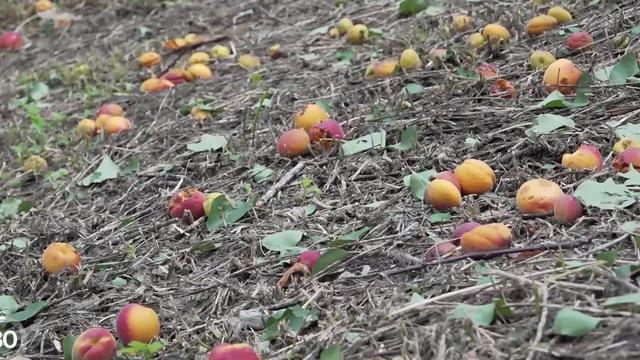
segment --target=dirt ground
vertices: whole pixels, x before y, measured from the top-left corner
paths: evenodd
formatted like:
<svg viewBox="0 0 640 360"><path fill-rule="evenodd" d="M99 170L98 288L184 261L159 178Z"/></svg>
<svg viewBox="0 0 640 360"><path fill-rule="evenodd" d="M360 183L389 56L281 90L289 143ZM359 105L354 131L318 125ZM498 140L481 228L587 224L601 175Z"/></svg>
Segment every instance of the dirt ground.
<svg viewBox="0 0 640 360"><path fill-rule="evenodd" d="M639 124L640 102L637 86L594 83L588 91L588 105L572 109L545 109L535 106L547 96L542 87L542 73L528 67L530 51L541 48L571 59L586 72L617 63L624 54L637 52L640 38L630 30L640 24L638 1L564 1L574 18L570 25L589 32L596 42L588 51L568 53L563 44L569 24L539 37L526 36L526 20L547 10L525 1L447 1L441 13L399 18L397 1L347 1L337 7L335 1L61 1L59 7L77 16L69 28L59 29L36 17L26 1L0 1L0 30L15 29L20 23L26 39L22 51L0 53L0 202L14 197L32 203L31 210L0 220L0 294L13 296L22 305L46 300L46 308L23 322L22 355L29 359L62 359L62 340L96 324L112 330L118 308L131 301L154 308L160 316L162 349L153 359L203 359L212 346L221 342L247 342L266 359L314 359L330 345L337 345L346 359L639 359L640 318L633 308L604 307L604 299L640 291L633 269L638 265L637 235L624 231L621 225L638 219L638 202L623 209L606 210L590 207L574 225L560 225L552 217L520 215L515 203L516 190L528 179L540 177L555 181L569 194L585 181L611 178L612 145L619 139L607 121ZM137 88L150 72L138 68L136 57L151 49L163 53L162 70L172 62L183 64L190 53L162 50L162 41L189 33L227 37L235 53L254 53L262 59L259 74L241 69L233 59L211 63L214 79L185 84L157 94L143 94ZM275 141L305 104L322 101L330 106L330 115L344 125L347 141L384 129L388 145L399 143L404 130L415 126L418 141L407 151L378 148L347 156L336 148L290 160L277 155ZM479 196L465 196L462 205L445 215L414 197L402 177L427 170L451 170L468 157L483 160L495 170L497 183L493 191ZM455 226L470 220L482 223L503 222L512 229L513 247L556 246L524 261L509 254L482 260L467 259L420 267L424 254L433 243L449 239ZM176 189L194 185L204 192L221 191L237 202L266 193L286 176L292 176L262 207L255 207L238 222L210 232L202 221L191 227L168 217L165 205ZM321 251L338 248L349 251L347 257L316 276L295 277L287 290L276 289L276 283L293 258L261 247L263 237L285 230L302 230L305 234L298 246ZM117 136L81 141L72 133L76 123L105 101L121 103L135 128ZM468 11L474 19L474 32L489 22L500 22L510 29L512 40L502 49L470 51L463 41L471 31L456 35L450 30L451 15ZM372 60L398 56L405 47L414 47L423 57L424 69L381 79L364 79L365 68ZM45 275L40 262L41 253L50 242L70 242L83 257L80 274ZM261 326L246 327L247 309L267 314L290 308L313 313L296 333L282 322L268 341ZM554 317L561 309L573 309L600 319L599 326L581 337L561 336L554 330ZM598 172L567 170L560 165L561 154L573 152L583 142L600 148L606 167ZM343 16L374 28L370 43L355 47L325 34ZM490 81L469 76L477 64L487 61L496 65L502 77L516 85L517 99L504 99L489 95ZM484 305L497 299L510 311L499 311L490 325L482 326L452 312L459 304ZM11 105L41 81L50 89L36 106L45 122L43 134L34 135L33 115ZM106 154L123 170L117 178L89 186L78 186L77 181L92 173ZM537 116L545 112L570 117L576 125L540 135L528 132ZM200 124L179 110L196 98L222 110ZM22 161L32 153L43 156L57 176L45 178L22 172ZM194 153L186 148L205 134L225 136L229 142L223 150ZM434 47L448 47L452 56L442 67L430 62L426 54ZM266 181L257 181L250 171L258 163L274 171ZM279 42L289 56L273 60L266 55L267 47ZM617 250L613 264L595 258L600 253ZM421 84L421 93L410 96L404 88L409 84ZM615 47L616 36L628 36L629 43ZM364 228L359 238L335 241ZM263 99L271 99L268 108L255 106ZM625 264L631 275L618 276ZM212 43L198 48L208 52Z"/></svg>

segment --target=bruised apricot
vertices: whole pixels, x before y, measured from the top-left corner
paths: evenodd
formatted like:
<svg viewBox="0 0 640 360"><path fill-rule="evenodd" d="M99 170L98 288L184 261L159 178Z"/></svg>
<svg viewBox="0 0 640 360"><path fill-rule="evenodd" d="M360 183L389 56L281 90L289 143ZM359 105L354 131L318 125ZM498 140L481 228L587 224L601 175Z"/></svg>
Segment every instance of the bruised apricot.
<svg viewBox="0 0 640 360"><path fill-rule="evenodd" d="M462 32L470 30L470 29L472 25L472 20L470 16L464 15L457 15L453 17L453 18L451 26L454 31L459 33Z"/></svg>
<svg viewBox="0 0 640 360"><path fill-rule="evenodd" d="M77 134L81 137L86 138L90 138L96 135L98 129L95 120L89 119L81 119L76 126L75 130Z"/></svg>
<svg viewBox="0 0 640 360"><path fill-rule="evenodd" d="M559 21L555 17L547 15L540 15L533 18L527 22L526 27L527 31L529 35L539 35L551 29L557 25Z"/></svg>
<svg viewBox="0 0 640 360"><path fill-rule="evenodd" d="M616 142L613 147L613 151L617 154L621 153L622 152L628 148L636 148L640 149L640 140L638 139L627 138L623 138Z"/></svg>
<svg viewBox="0 0 640 360"><path fill-rule="evenodd" d="M357 24L350 27L346 35L346 41L351 44L355 45L359 45L364 43L368 41L369 31L366 25L362 24Z"/></svg>
<svg viewBox="0 0 640 360"><path fill-rule="evenodd" d="M405 70L410 70L419 68L423 65L418 54L414 49L409 48L404 50L401 54L399 63L401 68Z"/></svg>
<svg viewBox="0 0 640 360"><path fill-rule="evenodd" d="M172 218L182 219L186 210L190 212L194 220L201 218L205 213L204 208L204 204L206 197L203 193L192 187L188 187L179 191L178 193L174 194L167 205L167 211Z"/></svg>
<svg viewBox="0 0 640 360"><path fill-rule="evenodd" d="M159 64L161 59L159 54L155 52L151 51L153 52L146 52L139 56L138 58L138 62L141 67L151 67L156 65Z"/></svg>
<svg viewBox="0 0 640 360"><path fill-rule="evenodd" d="M344 139L345 134L343 129L339 122L335 120L331 119L325 119L318 124L311 127L308 131L309 136L311 144L318 144L321 148L326 150L330 149L336 140L340 140Z"/></svg>
<svg viewBox="0 0 640 360"><path fill-rule="evenodd" d="M394 74L398 66L397 60L393 59L388 59L381 61L376 61L368 66L365 72L365 77L370 78L377 78L386 77L390 76Z"/></svg>
<svg viewBox="0 0 640 360"><path fill-rule="evenodd" d="M480 225L465 233L461 237L461 245L464 253L476 253L492 251L503 249L510 247L512 239L512 235L510 229L505 225L501 223L490 223L492 224Z"/></svg>
<svg viewBox="0 0 640 360"><path fill-rule="evenodd" d="M547 51L536 50L532 52L529 58L529 62L532 68L536 70L544 69L557 60L554 55Z"/></svg>
<svg viewBox="0 0 640 360"><path fill-rule="evenodd" d="M144 81L140 86L140 90L144 92L151 93L160 92L170 88L174 87L174 83L166 79L152 77Z"/></svg>
<svg viewBox="0 0 640 360"><path fill-rule="evenodd" d="M524 214L534 214L541 215L549 213L553 210L554 204L556 199L563 194L562 189L554 182L544 179L539 178L527 181L521 185L516 194L516 205L520 212Z"/></svg>
<svg viewBox="0 0 640 360"><path fill-rule="evenodd" d="M320 106L316 104L307 104L301 112L295 113L293 117L293 128L300 128L306 130L310 129L311 127L320 123L321 121L329 118L329 114Z"/></svg>
<svg viewBox="0 0 640 360"><path fill-rule="evenodd" d="M81 257L73 246L67 243L56 242L48 245L47 247L43 252L41 260L44 269L50 274L58 273L64 270L69 270L74 273L78 271L81 261Z"/></svg>
<svg viewBox="0 0 640 360"><path fill-rule="evenodd" d="M131 122L124 117L118 116L111 116L105 120L105 122L101 130L106 134L110 135L117 134L121 132L125 131L131 128Z"/></svg>
<svg viewBox="0 0 640 360"><path fill-rule="evenodd" d="M467 40L467 44L474 48L479 48L485 45L486 41L485 37L480 33L473 33L468 36Z"/></svg>
<svg viewBox="0 0 640 360"><path fill-rule="evenodd" d="M207 65L200 63L195 63L188 66L187 71L194 79L207 80L213 79L213 75L210 69Z"/></svg>
<svg viewBox="0 0 640 360"><path fill-rule="evenodd" d="M495 186L496 178L494 171L483 161L475 159L467 159L461 164L454 169L454 173L460 184L463 194L481 194L489 191Z"/></svg>
<svg viewBox="0 0 640 360"><path fill-rule="evenodd" d="M635 170L636 169L640 169L640 148L635 148L629 147L623 151L615 157L612 163L612 167L618 171L623 172L628 171L629 166L633 166Z"/></svg>
<svg viewBox="0 0 640 360"><path fill-rule="evenodd" d="M435 244L428 249L423 259L428 262L436 260L446 255L451 253L457 249L457 246L453 243L449 241L440 242Z"/></svg>
<svg viewBox="0 0 640 360"><path fill-rule="evenodd" d="M553 6L548 10L547 15L551 16L555 18L559 24L562 24L570 22L573 20L571 13L564 8L560 6Z"/></svg>
<svg viewBox="0 0 640 360"><path fill-rule="evenodd" d="M564 194L557 197L554 203L554 218L561 223L570 224L574 222L583 215L583 209L581 204L573 195Z"/></svg>
<svg viewBox="0 0 640 360"><path fill-rule="evenodd" d="M568 154L564 154L562 157L562 165L567 168L575 170L602 170L603 162L602 156L598 148L590 145L583 144L574 153Z"/></svg>
<svg viewBox="0 0 640 360"><path fill-rule="evenodd" d="M354 26L353 22L348 18L342 18L338 23L336 27L338 31L339 35L343 35L347 33L348 32L350 28Z"/></svg>
<svg viewBox="0 0 640 360"><path fill-rule="evenodd" d="M158 337L160 332L160 322L157 314L153 309L134 303L129 303L121 308L116 317L116 332L120 341L124 344L127 345L133 341L148 343Z"/></svg>
<svg viewBox="0 0 640 360"><path fill-rule="evenodd" d="M544 72L543 82L545 89L549 93L555 90L559 91L565 95L569 95L573 93L579 81L579 79L582 73L572 61L568 59L558 59L546 68L545 73Z"/></svg>
<svg viewBox="0 0 640 360"><path fill-rule="evenodd" d="M575 32L568 35L565 41L565 48L572 50L580 50L588 48L593 42L593 39L588 32Z"/></svg>
<svg viewBox="0 0 640 360"><path fill-rule="evenodd" d="M279 154L284 157L293 158L305 154L309 150L310 140L309 136L305 130L301 129L292 129L285 132L277 139L276 148Z"/></svg>
<svg viewBox="0 0 640 360"><path fill-rule="evenodd" d="M208 63L210 59L209 55L205 52L195 52L189 57L187 62L189 65L194 64L200 63L202 64L206 64Z"/></svg>
<svg viewBox="0 0 640 360"><path fill-rule="evenodd" d="M462 200L461 194L458 188L450 181L442 179L433 179L427 186L424 197L425 201L436 209L441 210L447 210L458 206L461 204Z"/></svg>
<svg viewBox="0 0 640 360"><path fill-rule="evenodd" d="M483 28L482 33L483 37L488 41L493 44L503 43L508 41L510 38L510 34L508 30L503 26L499 24L493 23L487 25Z"/></svg>
<svg viewBox="0 0 640 360"><path fill-rule="evenodd" d="M214 45L211 50L210 53L211 56L216 59L226 59L230 57L230 51L228 47L221 45Z"/></svg>

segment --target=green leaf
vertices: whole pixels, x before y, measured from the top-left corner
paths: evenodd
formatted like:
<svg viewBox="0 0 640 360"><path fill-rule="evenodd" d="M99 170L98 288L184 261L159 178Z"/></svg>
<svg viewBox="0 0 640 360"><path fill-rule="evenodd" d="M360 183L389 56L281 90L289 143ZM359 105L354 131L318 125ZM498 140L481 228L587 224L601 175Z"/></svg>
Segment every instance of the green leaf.
<svg viewBox="0 0 640 360"><path fill-rule="evenodd" d="M628 123L630 124L625 124L615 128L615 133L619 138L626 138L635 139L640 141L640 124L636 124Z"/></svg>
<svg viewBox="0 0 640 360"><path fill-rule="evenodd" d="M633 294L628 294L609 298L604 302L604 306L613 306L623 304L627 304L640 305L640 293L631 293Z"/></svg>
<svg viewBox="0 0 640 360"><path fill-rule="evenodd" d="M485 305L479 305L459 304L454 308L453 313L454 318L469 318L472 322L478 326L486 326L490 325L493 321L495 313L495 303L490 303Z"/></svg>
<svg viewBox="0 0 640 360"><path fill-rule="evenodd" d="M637 60L633 52L629 52L621 58L619 62L614 65L609 75L609 79L613 84L617 85L621 85L626 83L628 78L632 77L640 71Z"/></svg>
<svg viewBox="0 0 640 360"><path fill-rule="evenodd" d="M354 52L351 50L338 50L334 55L335 58L339 61L350 61L354 56Z"/></svg>
<svg viewBox="0 0 640 360"><path fill-rule="evenodd" d="M561 309L556 315L553 326L554 331L556 334L575 337L581 336L595 329L598 324L600 319L585 314L581 312L570 309Z"/></svg>
<svg viewBox="0 0 640 360"><path fill-rule="evenodd" d="M63 352L64 356L64 360L72 360L72 349L76 339L78 337L73 335L69 335L64 337L62 344Z"/></svg>
<svg viewBox="0 0 640 360"><path fill-rule="evenodd" d="M624 223L620 226L621 230L631 234L636 234L640 235L640 221L629 221Z"/></svg>
<svg viewBox="0 0 640 360"><path fill-rule="evenodd" d="M412 304L418 303L423 301L424 299L424 297L420 294L417 292L412 292L409 303Z"/></svg>
<svg viewBox="0 0 640 360"><path fill-rule="evenodd" d="M422 85L415 83L409 83L411 84L407 84L404 89L410 95L417 95L423 92L424 91L424 87Z"/></svg>
<svg viewBox="0 0 640 360"><path fill-rule="evenodd" d="M210 215L207 221L207 228L210 232L234 223L239 220L254 207L257 201L258 197L257 195L253 195L246 201L235 206L224 196L219 196L212 201Z"/></svg>
<svg viewBox="0 0 640 360"><path fill-rule="evenodd" d="M253 168L249 171L250 176L252 176L257 183L260 183L266 181L272 176L273 172L272 170L264 166L259 164L255 164Z"/></svg>
<svg viewBox="0 0 640 360"><path fill-rule="evenodd" d="M622 173L621 176L627 179L624 183L624 185L628 187L633 186L640 186L640 172L637 171L632 164L629 167L628 171L626 173Z"/></svg>
<svg viewBox="0 0 640 360"><path fill-rule="evenodd" d="M388 147L400 151L407 151L411 149L417 141L417 129L412 126L405 129L402 134L400 143L395 144Z"/></svg>
<svg viewBox="0 0 640 360"><path fill-rule="evenodd" d="M13 296L5 295L0 295L0 314L5 315L7 315L15 313L20 307Z"/></svg>
<svg viewBox="0 0 640 360"><path fill-rule="evenodd" d="M251 107L254 109L266 109L271 107L272 103L271 99L267 98L262 98Z"/></svg>
<svg viewBox="0 0 640 360"><path fill-rule="evenodd" d="M513 311L512 310L501 297L498 299L494 299L495 309L497 315L504 319L509 317L513 315Z"/></svg>
<svg viewBox="0 0 640 360"><path fill-rule="evenodd" d="M604 262L606 266L611 266L615 263L617 256L617 251L613 250L609 251L602 252L596 255L596 259Z"/></svg>
<svg viewBox="0 0 640 360"><path fill-rule="evenodd" d="M330 266L335 263L340 262L350 256L349 252L343 249L339 248L332 248L327 251L320 256L313 267L312 274L317 274Z"/></svg>
<svg viewBox="0 0 640 360"><path fill-rule="evenodd" d="M194 152L215 151L219 149L223 148L227 145L227 141L225 137L220 135L216 135L204 134L199 142L193 143L187 145L187 149Z"/></svg>
<svg viewBox="0 0 640 360"><path fill-rule="evenodd" d="M556 90L551 93L542 101L536 107L543 108L551 109L560 108L575 108L585 106L588 102L586 96L583 92L577 95L574 102L570 102L566 100L564 95L557 90Z"/></svg>
<svg viewBox="0 0 640 360"><path fill-rule="evenodd" d="M28 93L29 91L29 96L32 100L37 102L38 101L45 97L49 92L49 88L45 83L39 82L34 84L29 88Z"/></svg>
<svg viewBox="0 0 640 360"><path fill-rule="evenodd" d="M400 16L409 16L414 15L426 9L427 9L428 5L426 0L403 0L399 5L399 12Z"/></svg>
<svg viewBox="0 0 640 360"><path fill-rule="evenodd" d="M322 108L323 110L329 114L331 113L331 105L326 100L322 99L315 101L315 104Z"/></svg>
<svg viewBox="0 0 640 360"><path fill-rule="evenodd" d="M309 35L323 35L327 33L328 32L330 27L328 26L324 26L316 28L309 33Z"/></svg>
<svg viewBox="0 0 640 360"><path fill-rule="evenodd" d="M356 241L361 239L365 234L369 232L370 228L366 226L359 229L343 235L340 236L332 243L336 246L342 245Z"/></svg>
<svg viewBox="0 0 640 360"><path fill-rule="evenodd" d="M403 181L406 186L410 187L412 193L417 199L423 200L424 196L424 192L426 188L427 184L431 178L435 176L436 172L435 170L427 170L418 173L414 173L403 178Z"/></svg>
<svg viewBox="0 0 640 360"><path fill-rule="evenodd" d="M136 158L129 158L125 167L122 172L124 174L122 175L137 174L140 170L140 163L138 159Z"/></svg>
<svg viewBox="0 0 640 360"><path fill-rule="evenodd" d="M585 206L595 207L606 210L621 209L634 204L637 201L624 185L617 184L610 178L602 183L592 180L588 180L579 185L573 195L580 200Z"/></svg>
<svg viewBox="0 0 640 360"><path fill-rule="evenodd" d="M630 31L630 35L634 36L640 34L640 25L638 26L633 27Z"/></svg>
<svg viewBox="0 0 640 360"><path fill-rule="evenodd" d="M77 182L81 186L88 186L95 183L100 183L110 179L114 179L118 176L119 170L118 166L114 163L108 155L105 155L97 169L91 174Z"/></svg>
<svg viewBox="0 0 640 360"><path fill-rule="evenodd" d="M280 254L284 256L298 253L302 251L302 248L296 246L302 239L304 232L300 230L287 230L269 235L265 237L261 240L261 245L268 250L280 252Z"/></svg>
<svg viewBox="0 0 640 360"><path fill-rule="evenodd" d="M0 205L0 218L9 218L30 210L32 206L31 202L24 201L17 198L6 198Z"/></svg>
<svg viewBox="0 0 640 360"><path fill-rule="evenodd" d="M534 122L534 126L527 131L536 134L548 134L553 132L553 131L562 127L575 127L575 122L572 120L563 116L551 114L541 114L536 117Z"/></svg>
<svg viewBox="0 0 640 360"><path fill-rule="evenodd" d="M117 277L111 281L112 285L119 287L125 286L127 284L127 280L123 278L119 277Z"/></svg>
<svg viewBox="0 0 640 360"><path fill-rule="evenodd" d="M380 147L384 148L386 145L386 133L383 129L381 131L373 133L360 137L356 139L344 142L341 146L342 150L345 155L351 155L366 151L367 150Z"/></svg>
<svg viewBox="0 0 640 360"><path fill-rule="evenodd" d="M339 345L333 345L329 346L323 350L320 354L320 360L342 360L343 358L342 351Z"/></svg>
<svg viewBox="0 0 640 360"><path fill-rule="evenodd" d="M434 16L440 15L444 13L445 11L444 7L442 3L433 3L435 4L430 4L427 8L425 12L427 15Z"/></svg>
<svg viewBox="0 0 640 360"><path fill-rule="evenodd" d="M28 305L22 310L9 315L4 318L5 322L21 322L30 319L42 310L48 306L48 302L44 301L37 301L39 302L32 303Z"/></svg>
<svg viewBox="0 0 640 360"><path fill-rule="evenodd" d="M439 213L435 213L430 216L430 223L433 224L442 223L447 222L451 220L451 214L447 213L441 213L443 212Z"/></svg>

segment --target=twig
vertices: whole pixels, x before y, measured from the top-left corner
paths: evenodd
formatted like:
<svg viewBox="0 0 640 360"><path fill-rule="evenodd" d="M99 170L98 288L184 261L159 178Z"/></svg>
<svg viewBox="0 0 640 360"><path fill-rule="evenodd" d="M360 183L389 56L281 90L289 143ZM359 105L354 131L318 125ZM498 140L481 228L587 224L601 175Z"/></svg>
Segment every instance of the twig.
<svg viewBox="0 0 640 360"><path fill-rule="evenodd" d="M547 304L548 300L548 290L546 284L543 283L540 287L542 299L542 306L540 318L535 337L532 343L527 356L525 360L533 360L536 353L537 346L538 346L541 340L543 335L548 313L548 308Z"/></svg>
<svg viewBox="0 0 640 360"><path fill-rule="evenodd" d="M262 207L283 187L299 172L303 169L306 164L306 161L301 161L294 167L290 170L276 183L270 188L268 190L260 200L256 203L256 207Z"/></svg>
<svg viewBox="0 0 640 360"><path fill-rule="evenodd" d="M469 287L457 290L430 298L425 299L419 302L413 303L408 305L404 307L391 312L389 316L392 318L394 318L407 313L418 311L430 304L436 302L440 301L454 297L480 292L492 286L496 285L496 283L489 284L482 284Z"/></svg>

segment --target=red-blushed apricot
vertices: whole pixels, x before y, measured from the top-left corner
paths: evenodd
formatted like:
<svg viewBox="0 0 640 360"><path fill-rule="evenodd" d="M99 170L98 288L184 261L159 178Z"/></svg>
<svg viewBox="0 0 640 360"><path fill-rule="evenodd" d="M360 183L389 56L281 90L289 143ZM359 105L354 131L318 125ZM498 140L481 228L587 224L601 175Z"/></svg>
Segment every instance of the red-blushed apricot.
<svg viewBox="0 0 640 360"><path fill-rule="evenodd" d="M583 144L573 153L562 154L562 165L567 168L575 170L602 170L603 162L602 156L598 148L590 145Z"/></svg>
<svg viewBox="0 0 640 360"><path fill-rule="evenodd" d="M496 77L498 73L498 69L497 68L494 64L490 64L485 62L485 63L480 64L476 67L475 71L480 77L489 79L494 78Z"/></svg>
<svg viewBox="0 0 640 360"><path fill-rule="evenodd" d="M36 12L42 12L53 9L55 6L55 4L48 0L37 0L34 5Z"/></svg>
<svg viewBox="0 0 640 360"><path fill-rule="evenodd" d="M475 159L466 159L454 169L454 173L460 184L463 194L481 194L490 191L495 186L496 178L494 171L483 161Z"/></svg>
<svg viewBox="0 0 640 360"><path fill-rule="evenodd" d="M497 44L507 42L510 38L510 34L508 30L503 26L499 24L493 23L487 25L483 28L482 33L483 37L488 41L493 44Z"/></svg>
<svg viewBox="0 0 640 360"><path fill-rule="evenodd" d="M311 273L313 267L321 255L320 252L311 250L305 250L300 254L296 260L277 282L277 287L281 289L287 287L293 274L298 273L307 274Z"/></svg>
<svg viewBox="0 0 640 360"><path fill-rule="evenodd" d="M452 171L443 171L437 173L434 178L437 179L441 179L449 181L457 187L460 192L461 190L460 184L459 182L455 175Z"/></svg>
<svg viewBox="0 0 640 360"><path fill-rule="evenodd" d="M304 154L308 152L310 144L310 138L307 132L302 129L292 129L285 132L277 139L276 148L279 154L284 157L293 158Z"/></svg>
<svg viewBox="0 0 640 360"><path fill-rule="evenodd" d="M511 99L517 97L517 92L515 88L512 83L507 80L503 79L497 79L495 83L490 86L489 91L492 96L494 96L506 99Z"/></svg>
<svg viewBox="0 0 640 360"><path fill-rule="evenodd" d="M636 148L640 149L640 139L627 138L625 137L619 140L619 141L615 143L612 149L616 154L618 154L622 152L628 148Z"/></svg>
<svg viewBox="0 0 640 360"><path fill-rule="evenodd" d="M138 62L141 67L152 67L160 63L161 58L159 54L155 52L151 51L152 52L146 52L139 56L138 58Z"/></svg>
<svg viewBox="0 0 640 360"><path fill-rule="evenodd" d="M574 222L583 215L583 208L580 202L573 195L564 194L557 197L554 203L554 218L558 221L562 223L570 224Z"/></svg>
<svg viewBox="0 0 640 360"><path fill-rule="evenodd" d="M447 241L437 243L430 247L427 251L423 259L427 262L433 261L446 255L451 253L457 249L457 247L454 243Z"/></svg>
<svg viewBox="0 0 640 360"><path fill-rule="evenodd" d="M228 47L221 45L217 44L219 45L214 45L210 51L210 54L213 58L222 60L230 57L230 51Z"/></svg>
<svg viewBox="0 0 640 360"><path fill-rule="evenodd" d="M118 104L114 103L106 103L102 105L97 109L96 113L96 117L100 116L100 115L104 114L112 116L122 116L124 112L123 108Z"/></svg>
<svg viewBox="0 0 640 360"><path fill-rule="evenodd" d="M152 78L147 79L140 85L140 90L144 92L151 93L160 92L175 86L171 81L165 79L152 77Z"/></svg>
<svg viewBox="0 0 640 360"><path fill-rule="evenodd" d="M321 255L320 252L311 250L306 250L301 253L298 258L296 262L302 263L302 264L306 266L310 272L313 268L315 264Z"/></svg>
<svg viewBox="0 0 640 360"><path fill-rule="evenodd" d="M337 29L339 33L339 35L343 35L347 33L352 26L354 26L354 25L351 19L347 18L343 18L341 19L340 19L336 26Z"/></svg>
<svg viewBox="0 0 640 360"><path fill-rule="evenodd" d="M40 173L44 172L48 169L48 165L46 160L40 156L36 155L32 155L26 159L23 163L23 170L26 171L36 173Z"/></svg>
<svg viewBox="0 0 640 360"><path fill-rule="evenodd" d="M181 190L172 196L167 206L169 214L172 218L182 219L184 215L185 210L190 210L193 220L197 220L205 214L204 209L204 202L207 198L203 193L192 187L188 187Z"/></svg>
<svg viewBox="0 0 640 360"><path fill-rule="evenodd" d="M615 157L612 163L612 167L618 171L623 172L627 172L629 167L631 164L635 170L640 170L640 148L634 148L630 147L623 151Z"/></svg>
<svg viewBox="0 0 640 360"><path fill-rule="evenodd" d="M193 80L193 75L184 69L180 68L170 68L166 73L161 76L161 78L169 81L175 85L185 82L189 82Z"/></svg>
<svg viewBox="0 0 640 360"><path fill-rule="evenodd" d="M322 121L329 118L329 114L320 106L316 104L307 104L301 112L298 112L293 115L293 128L300 128L305 130L305 131L318 124Z"/></svg>
<svg viewBox="0 0 640 360"><path fill-rule="evenodd" d="M0 35L0 50L19 50L22 45L22 36L18 32L6 31Z"/></svg>
<svg viewBox="0 0 640 360"><path fill-rule="evenodd" d="M206 64L208 63L210 59L209 55L205 52L195 52L189 57L187 62L189 65L199 63Z"/></svg>
<svg viewBox="0 0 640 360"><path fill-rule="evenodd" d="M571 13L562 7L560 6L553 6L555 7L551 7L546 14L555 18L559 24L562 24L570 22L573 20Z"/></svg>
<svg viewBox="0 0 640 360"><path fill-rule="evenodd" d="M215 346L209 354L208 360L260 360L259 355L247 344L242 343L234 344L228 344L222 343Z"/></svg>
<svg viewBox="0 0 640 360"><path fill-rule="evenodd" d="M481 47L485 45L487 41L484 36L480 33L473 33L468 36L466 41L469 46L476 49Z"/></svg>
<svg viewBox="0 0 640 360"><path fill-rule="evenodd" d="M112 135L117 134L130 129L132 125L130 121L126 118L119 116L111 116L106 119L102 128L103 133L108 135Z"/></svg>
<svg viewBox="0 0 640 360"><path fill-rule="evenodd" d="M213 75L210 68L206 65L201 63L196 63L188 66L187 71L194 79L207 80L213 79Z"/></svg>
<svg viewBox="0 0 640 360"><path fill-rule="evenodd" d="M450 181L442 179L435 179L428 183L424 196L425 201L436 209L441 210L447 210L459 206L462 201L460 190Z"/></svg>
<svg viewBox="0 0 640 360"><path fill-rule="evenodd" d="M167 49L172 50L176 50L184 47L187 45L187 41L183 38L176 38L174 39L169 39L165 40L163 46Z"/></svg>
<svg viewBox="0 0 640 360"><path fill-rule="evenodd" d="M536 50L531 53L529 60L531 67L536 70L544 69L557 60L554 55L547 51Z"/></svg>
<svg viewBox="0 0 640 360"><path fill-rule="evenodd" d="M43 252L41 260L44 270L50 274L55 274L67 269L74 273L78 272L81 262L81 257L73 246L67 243L54 242L48 245L46 249Z"/></svg>
<svg viewBox="0 0 640 360"><path fill-rule="evenodd" d="M547 15L540 15L536 16L527 22L526 27L527 31L529 35L539 35L551 29L557 25L559 21L555 17Z"/></svg>
<svg viewBox="0 0 640 360"><path fill-rule="evenodd" d="M555 201L559 196L563 195L562 189L554 182L544 179L539 178L526 181L526 182L521 185L516 194L516 205L520 212L524 214L545 214L550 213L553 209Z"/></svg>
<svg viewBox="0 0 640 360"><path fill-rule="evenodd" d="M129 303L121 308L116 317L116 332L119 339L123 344L128 345L131 341L136 341L144 343L149 343L158 337L160 332L160 322L157 314L153 309L134 303Z"/></svg>
<svg viewBox="0 0 640 360"><path fill-rule="evenodd" d="M421 60L417 52L413 49L409 48L404 50L401 54L399 63L401 68L405 70L410 70L420 68L422 64Z"/></svg>
<svg viewBox="0 0 640 360"><path fill-rule="evenodd" d="M90 138L96 135L98 129L95 120L89 119L81 119L76 126L75 130L77 134L81 137L86 138Z"/></svg>
<svg viewBox="0 0 640 360"><path fill-rule="evenodd" d="M326 150L331 148L335 141L344 139L345 134L343 129L341 125L336 120L330 119L325 119L318 124L311 127L308 131L309 136L311 144L316 144L322 148Z"/></svg>
<svg viewBox="0 0 640 360"><path fill-rule="evenodd" d="M593 39L588 32L576 32L568 35L565 41L565 48L572 50L579 50L587 48L593 44Z"/></svg>
<svg viewBox="0 0 640 360"><path fill-rule="evenodd" d="M470 231L476 227L481 225L481 224L474 222L466 222L456 227L453 232L452 235L453 240L452 241L455 245L459 245L460 239L464 233Z"/></svg>
<svg viewBox="0 0 640 360"><path fill-rule="evenodd" d="M74 360L113 360L116 358L117 348L117 344L115 339L109 331L101 327L93 327L86 330L79 335L73 343L71 359Z"/></svg>
<svg viewBox="0 0 640 360"><path fill-rule="evenodd" d="M466 15L457 15L453 17L453 18L451 26L454 31L460 33L460 32L464 32L470 30L472 25L472 20L470 16Z"/></svg>
<svg viewBox="0 0 640 360"><path fill-rule="evenodd" d="M260 58L254 55L250 54L243 54L238 57L238 63L243 69L247 70L251 70L259 68L261 66L260 59Z"/></svg>
<svg viewBox="0 0 640 360"><path fill-rule="evenodd" d="M461 240L462 249L464 253L486 252L508 248L511 244L512 236L510 229L505 225L501 223L490 223L492 224L481 225L476 227L462 235Z"/></svg>
<svg viewBox="0 0 640 360"><path fill-rule="evenodd" d="M369 35L369 31L366 25L362 24L356 24L351 27L348 31L346 35L346 41L350 44L355 45L359 45L363 44L368 41Z"/></svg>
<svg viewBox="0 0 640 360"><path fill-rule="evenodd" d="M220 196L224 196L222 193L218 192L212 192L214 193L210 193L206 194L206 197L203 203L204 212L207 217L209 217L210 216L211 206L214 200Z"/></svg>
<svg viewBox="0 0 640 360"><path fill-rule="evenodd" d="M545 89L549 93L555 90L559 91L565 95L569 95L573 93L582 73L580 69L569 59L558 59L546 68L545 73L544 72L543 82Z"/></svg>

